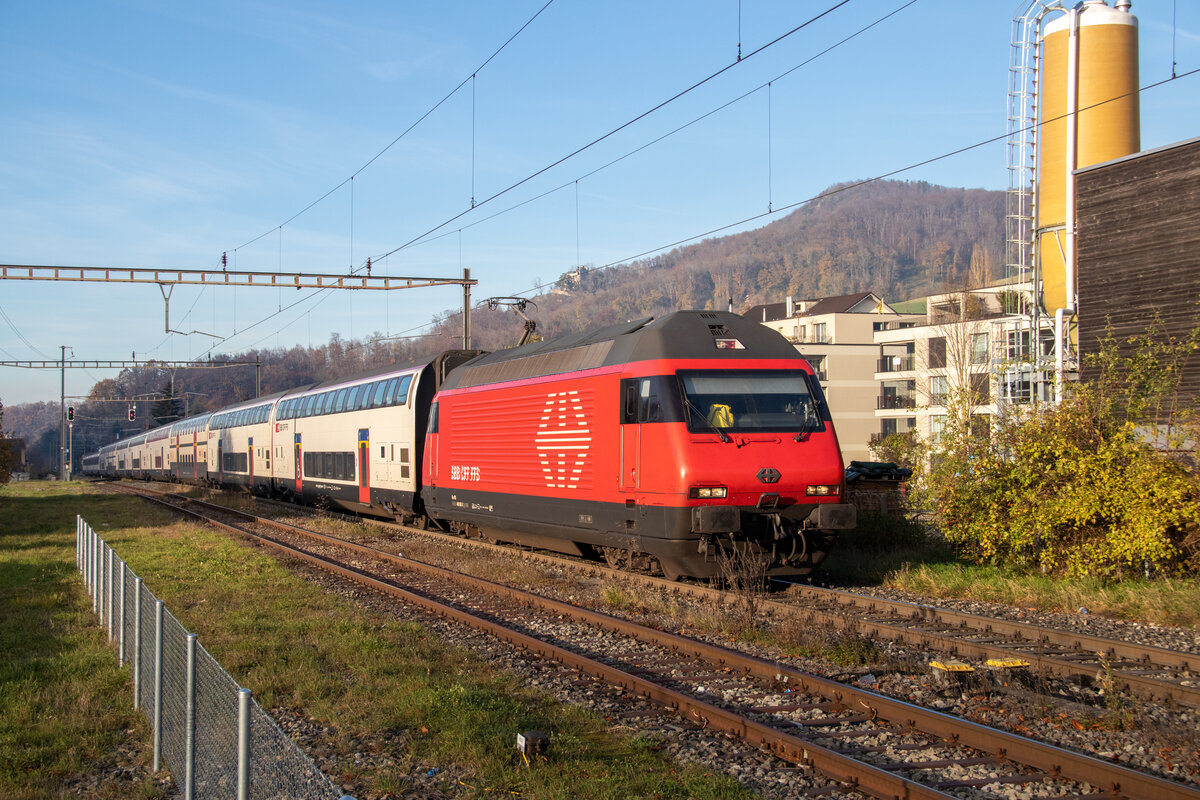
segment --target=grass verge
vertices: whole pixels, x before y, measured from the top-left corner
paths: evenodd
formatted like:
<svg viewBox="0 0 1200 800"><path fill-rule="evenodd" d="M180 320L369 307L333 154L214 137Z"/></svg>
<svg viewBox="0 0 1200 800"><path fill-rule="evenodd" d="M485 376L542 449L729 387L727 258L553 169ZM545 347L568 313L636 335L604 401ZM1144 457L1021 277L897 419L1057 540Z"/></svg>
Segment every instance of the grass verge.
<svg viewBox="0 0 1200 800"><path fill-rule="evenodd" d="M19 800L82 795L95 798L161 797L164 787L149 774L146 742L150 733L143 717L132 709L127 674L118 668L116 656L99 626L74 565L74 515L79 505L124 527L136 524L127 500L94 496L81 484L32 484L0 487L0 629L0 796Z"/></svg>
<svg viewBox="0 0 1200 800"><path fill-rule="evenodd" d="M0 644L7 653L18 648L30 655L6 662L0 677L0 795L24 798L58 797L70 792L73 779L112 759L127 738L146 740L146 726L129 705L128 677L117 669L74 570L74 515L79 512L100 532L160 599L241 684L252 689L263 707L295 709L336 731L332 749L347 757L338 779L369 795L405 791L413 774L434 769L472 785L469 789L448 777L442 790L456 797L508 792L536 798L738 798L748 796L734 780L675 765L658 754L653 740L614 733L607 722L520 685L520 679L490 667L463 650L445 645L417 623L374 613L322 591L256 549L125 499L102 495L82 484L32 484L0 487L0 540L3 544L0 589L11 612L0 628ZM367 771L354 766L352 753L381 732L403 733L390 771ZM539 729L552 735L551 758L525 768L513 746L517 732ZM154 796L159 784L147 779L139 787L104 796ZM29 731L30 722L51 720L42 732Z"/></svg>
<svg viewBox="0 0 1200 800"><path fill-rule="evenodd" d="M1155 578L1151 580L1109 580L1094 578L1075 579L1022 572L998 566L967 563L957 558L950 548L910 536L908 526L902 525L902 536L893 530L899 523L873 527L869 517L866 526L838 538L818 574L833 583L888 586L935 598L953 598L1002 603L1039 610L1076 612L1083 607L1090 613L1146 623L1200 628L1200 581L1195 578Z"/></svg>

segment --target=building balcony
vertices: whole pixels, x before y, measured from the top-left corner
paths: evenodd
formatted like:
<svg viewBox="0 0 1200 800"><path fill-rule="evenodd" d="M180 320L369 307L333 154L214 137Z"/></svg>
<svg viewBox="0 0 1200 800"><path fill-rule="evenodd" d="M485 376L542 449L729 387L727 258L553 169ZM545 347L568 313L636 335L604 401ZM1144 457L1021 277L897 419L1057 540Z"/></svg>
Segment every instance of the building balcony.
<svg viewBox="0 0 1200 800"><path fill-rule="evenodd" d="M885 356L880 358L877 363L877 373L885 373L911 371L915 368L914 363L914 356L910 355L898 356Z"/></svg>
<svg viewBox="0 0 1200 800"><path fill-rule="evenodd" d="M877 397L877 409L882 410L894 410L911 409L915 408L915 398L911 396L899 395L881 395Z"/></svg>

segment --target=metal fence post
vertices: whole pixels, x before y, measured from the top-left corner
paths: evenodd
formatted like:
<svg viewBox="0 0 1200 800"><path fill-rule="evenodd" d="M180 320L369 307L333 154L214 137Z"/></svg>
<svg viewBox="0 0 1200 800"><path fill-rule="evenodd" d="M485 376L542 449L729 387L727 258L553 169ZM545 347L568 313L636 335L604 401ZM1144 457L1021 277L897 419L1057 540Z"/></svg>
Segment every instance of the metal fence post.
<svg viewBox="0 0 1200 800"><path fill-rule="evenodd" d="M93 529L90 548L92 559L92 576L91 587L94 613L99 613L99 589L98 585L99 571L98 565L100 556L100 546L99 539Z"/></svg>
<svg viewBox="0 0 1200 800"><path fill-rule="evenodd" d="M122 559L119 563L119 572L120 576L119 585L118 644L118 662L119 666L123 666L125 662L125 597L126 593L125 588L127 571L125 562Z"/></svg>
<svg viewBox="0 0 1200 800"><path fill-rule="evenodd" d="M105 579L107 572L108 547L106 542L98 538L99 544L99 561L98 590L98 620L102 627L104 626L105 612L106 590Z"/></svg>
<svg viewBox="0 0 1200 800"><path fill-rule="evenodd" d="M195 660L196 634L188 632L186 640L186 673L185 728L185 763L184 800L193 800L194 796L195 768Z"/></svg>
<svg viewBox="0 0 1200 800"><path fill-rule="evenodd" d="M250 766L250 704L252 693L250 689L240 688L238 692L238 773L237 800L249 800Z"/></svg>
<svg viewBox="0 0 1200 800"><path fill-rule="evenodd" d="M89 537L89 531L84 530L81 542L81 554L82 572L85 586L90 592L90 560L88 551Z"/></svg>
<svg viewBox="0 0 1200 800"><path fill-rule="evenodd" d="M152 771L156 773L160 770L161 754L162 682L162 638L163 604L161 600L156 600L155 615L154 691L153 710L153 758Z"/></svg>
<svg viewBox="0 0 1200 800"><path fill-rule="evenodd" d="M142 581L140 577L134 576L134 637L132 662L133 682L133 710L140 710L141 666L141 595Z"/></svg>
<svg viewBox="0 0 1200 800"><path fill-rule="evenodd" d="M110 642L114 640L114 616L113 611L115 603L115 587L114 574L116 557L114 548L107 547L107 562L106 581L107 597L105 605L108 638Z"/></svg>

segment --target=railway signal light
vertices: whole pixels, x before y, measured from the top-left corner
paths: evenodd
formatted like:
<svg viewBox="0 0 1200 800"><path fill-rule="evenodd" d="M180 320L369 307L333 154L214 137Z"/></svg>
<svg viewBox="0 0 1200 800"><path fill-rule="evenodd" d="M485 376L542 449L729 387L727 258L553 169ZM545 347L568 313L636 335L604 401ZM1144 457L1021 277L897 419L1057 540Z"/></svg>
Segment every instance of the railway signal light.
<svg viewBox="0 0 1200 800"><path fill-rule="evenodd" d="M128 417L129 421L135 421L136 417L136 411L134 407L130 407L128 411Z"/></svg>
<svg viewBox="0 0 1200 800"><path fill-rule="evenodd" d="M67 411L67 421L73 421L75 413L74 406L68 406Z"/></svg>

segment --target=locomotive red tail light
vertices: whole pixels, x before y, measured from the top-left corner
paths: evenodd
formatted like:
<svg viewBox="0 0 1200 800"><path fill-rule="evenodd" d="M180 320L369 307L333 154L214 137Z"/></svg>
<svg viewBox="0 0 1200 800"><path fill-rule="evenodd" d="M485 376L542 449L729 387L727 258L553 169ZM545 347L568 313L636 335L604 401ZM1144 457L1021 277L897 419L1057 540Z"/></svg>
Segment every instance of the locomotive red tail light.
<svg viewBox="0 0 1200 800"><path fill-rule="evenodd" d="M837 496L840 492L840 485L809 485L806 490L807 496Z"/></svg>
<svg viewBox="0 0 1200 800"><path fill-rule="evenodd" d="M695 486L689 488L688 495L690 499L722 499L727 497L727 487L721 486Z"/></svg>

